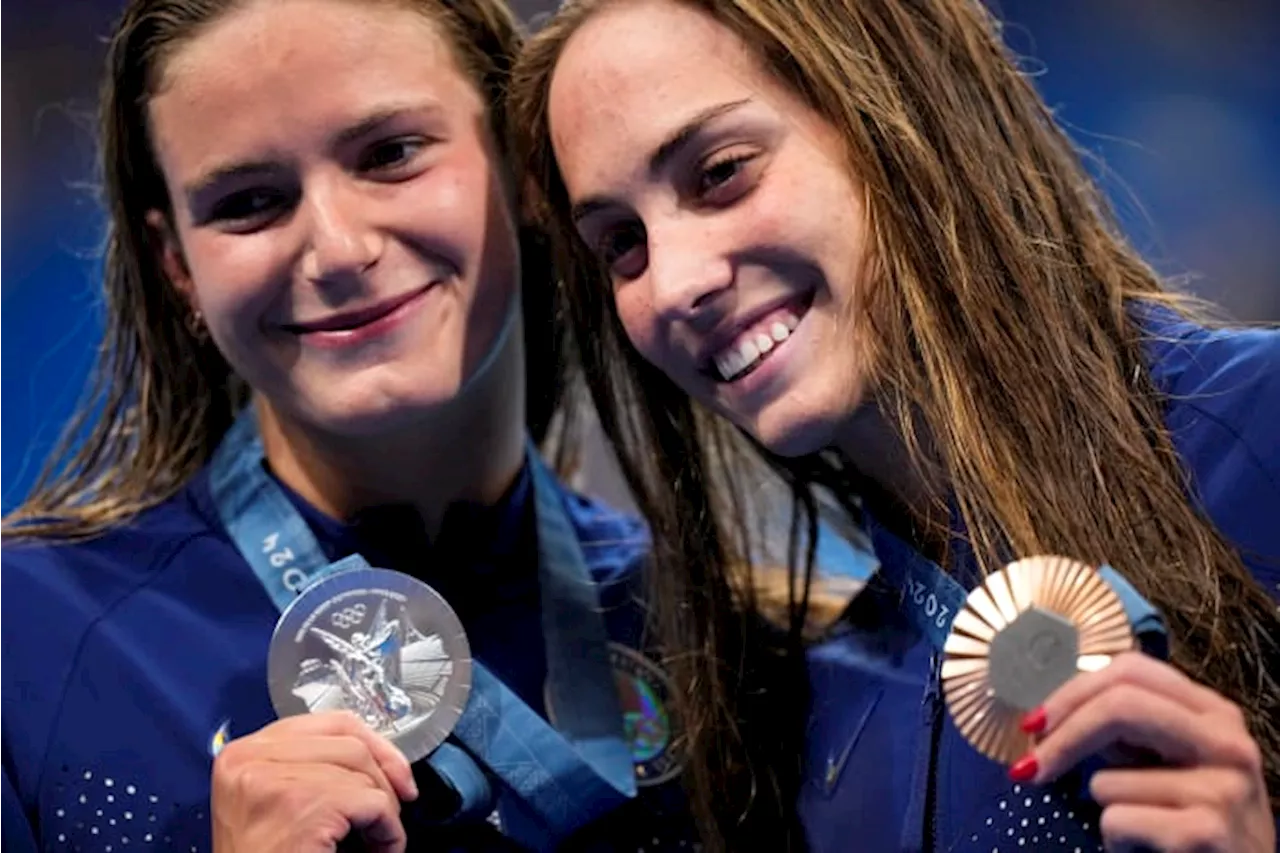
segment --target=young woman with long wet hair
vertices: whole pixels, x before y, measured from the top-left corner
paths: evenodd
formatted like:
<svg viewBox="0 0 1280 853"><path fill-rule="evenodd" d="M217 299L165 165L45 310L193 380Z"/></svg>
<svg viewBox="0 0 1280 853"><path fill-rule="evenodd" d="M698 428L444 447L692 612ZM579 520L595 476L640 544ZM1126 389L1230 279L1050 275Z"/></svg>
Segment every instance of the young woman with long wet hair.
<svg viewBox="0 0 1280 853"><path fill-rule="evenodd" d="M637 521L568 491L539 459L560 386L546 258L517 223L501 97L521 39L512 13L498 0L359 2L353 0L132 0L110 41L101 107L102 172L110 229L105 258L106 328L98 385L49 475L6 523L3 554L4 848L8 850L333 851L348 837L375 850L624 849L692 845L662 673L645 653L645 617L635 595L648 540Z"/></svg>
<svg viewBox="0 0 1280 853"><path fill-rule="evenodd" d="M1273 850L1280 771L1277 588L1280 564L1280 331L1212 325L1193 302L1170 291L1120 235L1066 135L1002 43L996 19L972 0L570 0L529 45L515 73L512 112L535 213L553 235L567 309L592 395L655 537L665 643L684 654L676 674L691 730L693 787L704 819L723 829L733 850L767 839L825 850L974 850L1144 845L1161 849ZM944 590L964 594L1013 559L1048 554L1113 568L1164 616L1163 640L1068 682L1022 720L1036 740L1007 767L983 757L962 740L940 697ZM754 620L750 589L736 574L739 525L724 489L726 432L744 433L804 498L821 485L871 532L881 570L831 633L804 644L806 561L797 560L788 658L809 688L753 717L761 695L750 671L736 665L740 629ZM1115 745L1142 750L1143 762L1118 761ZM803 830L785 818L798 801Z"/></svg>

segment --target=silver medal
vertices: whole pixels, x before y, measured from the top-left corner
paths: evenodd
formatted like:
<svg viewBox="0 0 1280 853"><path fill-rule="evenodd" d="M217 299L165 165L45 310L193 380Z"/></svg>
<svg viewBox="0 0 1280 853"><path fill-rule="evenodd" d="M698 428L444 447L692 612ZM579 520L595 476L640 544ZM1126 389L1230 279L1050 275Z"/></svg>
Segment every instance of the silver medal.
<svg viewBox="0 0 1280 853"><path fill-rule="evenodd" d="M471 687L471 653L464 629L450 605L430 586L403 573L379 569L357 569L332 574L309 587L282 612L271 641L268 660L268 679L271 698L278 716L335 710L352 710L372 728L392 741L412 763L430 754L449 735L465 707Z"/></svg>

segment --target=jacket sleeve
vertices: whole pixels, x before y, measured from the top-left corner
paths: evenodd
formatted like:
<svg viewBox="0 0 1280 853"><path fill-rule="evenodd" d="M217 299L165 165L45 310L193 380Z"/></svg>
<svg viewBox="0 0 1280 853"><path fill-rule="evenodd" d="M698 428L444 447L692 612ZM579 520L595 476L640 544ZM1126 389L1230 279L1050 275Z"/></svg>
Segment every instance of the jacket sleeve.
<svg viewBox="0 0 1280 853"><path fill-rule="evenodd" d="M37 853L39 849L28 817L6 770L3 775L3 804L0 813L0 833L2 840L1 846L6 853Z"/></svg>

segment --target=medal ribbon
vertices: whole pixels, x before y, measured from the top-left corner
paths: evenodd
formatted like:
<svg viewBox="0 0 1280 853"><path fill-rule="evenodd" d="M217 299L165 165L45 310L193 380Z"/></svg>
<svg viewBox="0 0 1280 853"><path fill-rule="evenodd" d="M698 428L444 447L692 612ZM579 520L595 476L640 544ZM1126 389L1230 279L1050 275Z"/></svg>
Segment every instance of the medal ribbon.
<svg viewBox="0 0 1280 853"><path fill-rule="evenodd" d="M471 694L451 737L427 758L433 770L460 796L459 816L485 813L494 799L481 764L518 796L526 814L503 815L504 831L530 848L548 851L577 830L636 795L633 760L623 732L622 716L607 651L607 638L596 589L552 476L531 445L526 453L534 490L542 616L550 695L558 716L554 728L478 661L473 661ZM242 412L213 455L210 466L210 488L225 528L279 610L283 610L305 588L334 573L368 565L358 554L330 564L307 524L262 465L263 451L252 408Z"/></svg>
<svg viewBox="0 0 1280 853"><path fill-rule="evenodd" d="M960 583L876 522L870 513L863 513L863 519L880 562L880 573L890 587L900 591L899 606L914 627L927 637L938 653L943 650L956 614L964 607L968 593ZM1168 653L1167 629L1158 611L1114 568L1104 564L1096 570L1118 596L1128 617L1135 636L1144 652L1160 659L1166 658Z"/></svg>

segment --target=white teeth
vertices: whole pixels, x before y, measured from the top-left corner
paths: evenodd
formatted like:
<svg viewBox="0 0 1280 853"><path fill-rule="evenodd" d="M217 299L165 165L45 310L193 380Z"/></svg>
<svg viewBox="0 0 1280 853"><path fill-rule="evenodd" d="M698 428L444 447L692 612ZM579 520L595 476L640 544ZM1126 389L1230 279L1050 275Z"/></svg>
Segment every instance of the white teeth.
<svg viewBox="0 0 1280 853"><path fill-rule="evenodd" d="M722 379L727 381L735 378L760 361L779 344L786 340L798 325L800 319L788 311L765 329L747 333L734 345L727 347L714 358L715 365Z"/></svg>

